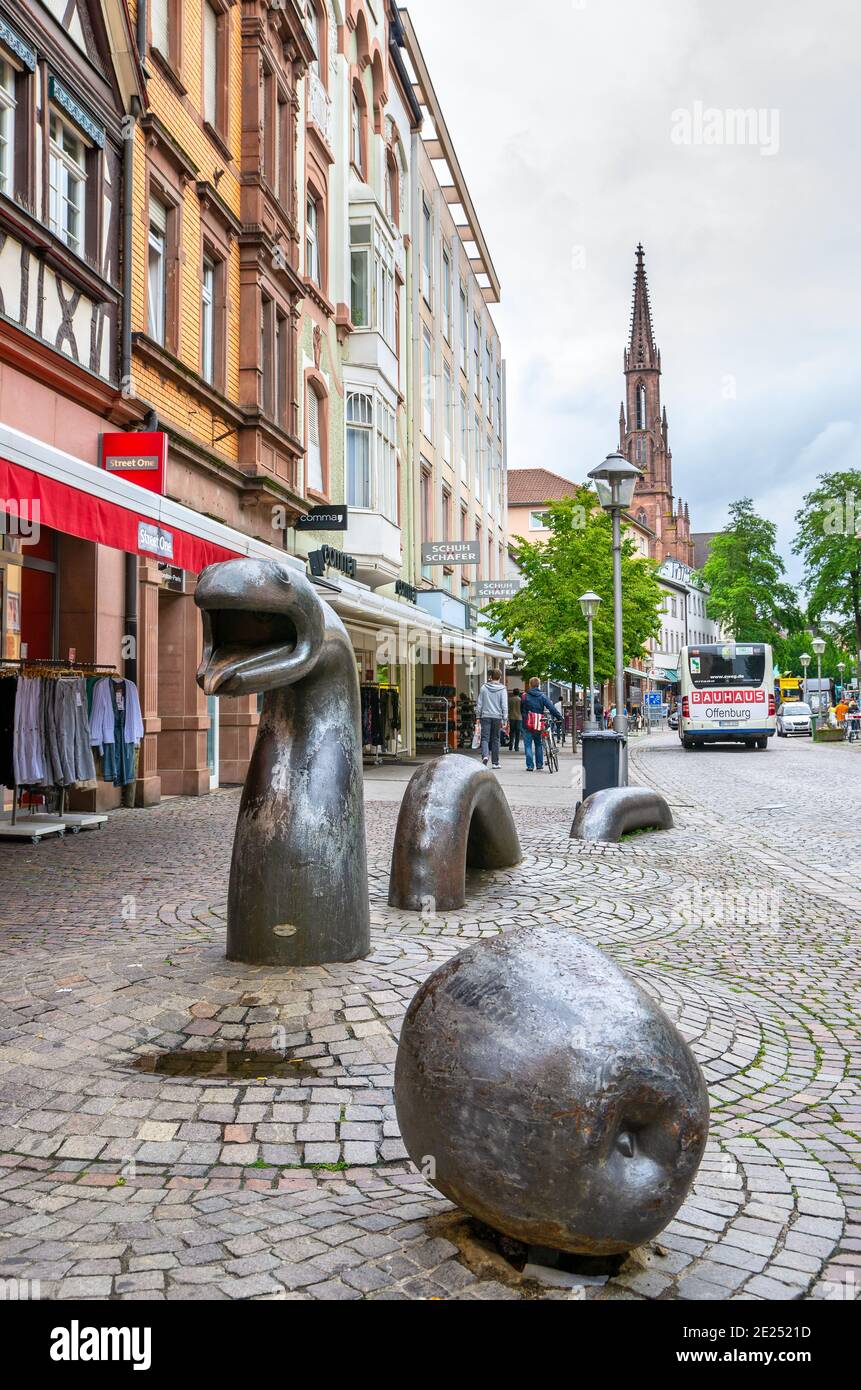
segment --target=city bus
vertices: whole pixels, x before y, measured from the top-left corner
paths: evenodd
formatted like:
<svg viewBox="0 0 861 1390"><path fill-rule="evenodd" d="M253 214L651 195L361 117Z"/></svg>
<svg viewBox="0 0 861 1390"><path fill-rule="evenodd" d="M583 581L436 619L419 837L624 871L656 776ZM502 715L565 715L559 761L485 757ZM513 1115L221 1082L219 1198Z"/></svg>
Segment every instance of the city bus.
<svg viewBox="0 0 861 1390"><path fill-rule="evenodd" d="M722 644L683 647L679 663L681 708L679 722L679 737L684 748L690 749L718 742L738 742L757 749L766 749L776 730L776 707L772 649L768 644L727 642Z"/></svg>

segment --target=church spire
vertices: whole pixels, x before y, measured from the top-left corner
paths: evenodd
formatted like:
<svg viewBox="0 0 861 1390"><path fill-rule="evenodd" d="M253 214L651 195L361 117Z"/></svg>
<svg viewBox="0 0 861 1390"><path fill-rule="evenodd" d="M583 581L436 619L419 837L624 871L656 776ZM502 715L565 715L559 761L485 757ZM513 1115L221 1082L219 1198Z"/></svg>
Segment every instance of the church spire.
<svg viewBox="0 0 861 1390"><path fill-rule="evenodd" d="M655 346L649 294L644 262L644 250L641 242L637 248L632 311L629 344L626 354L625 366L626 370L635 370L640 367L660 370L660 355Z"/></svg>

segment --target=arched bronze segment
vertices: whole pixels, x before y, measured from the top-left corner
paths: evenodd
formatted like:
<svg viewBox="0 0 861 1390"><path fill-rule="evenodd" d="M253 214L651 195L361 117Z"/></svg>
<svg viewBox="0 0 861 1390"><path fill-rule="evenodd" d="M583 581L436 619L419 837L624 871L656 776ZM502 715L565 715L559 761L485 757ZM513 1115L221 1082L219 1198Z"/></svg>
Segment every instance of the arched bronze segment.
<svg viewBox="0 0 861 1390"><path fill-rule="evenodd" d="M439 758L419 769L408 784L398 819L390 878L389 905L407 911L444 911L462 908L466 898L466 868L496 869L513 866L522 860L522 851L509 804L495 775L470 757L454 754Z"/></svg>
<svg viewBox="0 0 861 1390"><path fill-rule="evenodd" d="M603 789L591 795L578 807L573 824L570 838L593 842L619 842L623 834L636 829L672 829L674 824L670 808L664 797L648 788L636 787Z"/></svg>

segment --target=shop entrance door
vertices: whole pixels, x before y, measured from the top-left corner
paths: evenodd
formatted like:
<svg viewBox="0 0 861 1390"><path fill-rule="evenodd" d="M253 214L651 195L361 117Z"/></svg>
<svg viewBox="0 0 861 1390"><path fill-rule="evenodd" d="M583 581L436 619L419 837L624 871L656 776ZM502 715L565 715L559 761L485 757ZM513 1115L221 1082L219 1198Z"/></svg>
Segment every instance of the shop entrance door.
<svg viewBox="0 0 861 1390"><path fill-rule="evenodd" d="M207 735L207 758L210 775L210 790L216 790L219 785L219 698L211 695L208 699L209 729Z"/></svg>

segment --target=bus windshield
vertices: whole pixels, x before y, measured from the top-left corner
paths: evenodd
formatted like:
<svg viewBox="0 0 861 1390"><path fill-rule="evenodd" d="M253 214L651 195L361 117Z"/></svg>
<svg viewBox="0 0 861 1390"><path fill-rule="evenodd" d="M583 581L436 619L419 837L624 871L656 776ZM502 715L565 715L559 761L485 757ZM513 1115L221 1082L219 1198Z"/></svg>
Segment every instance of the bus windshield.
<svg viewBox="0 0 861 1390"><path fill-rule="evenodd" d="M689 668L693 689L705 689L717 687L758 688L762 686L765 675L766 655L764 645L727 644L719 647L689 649Z"/></svg>

